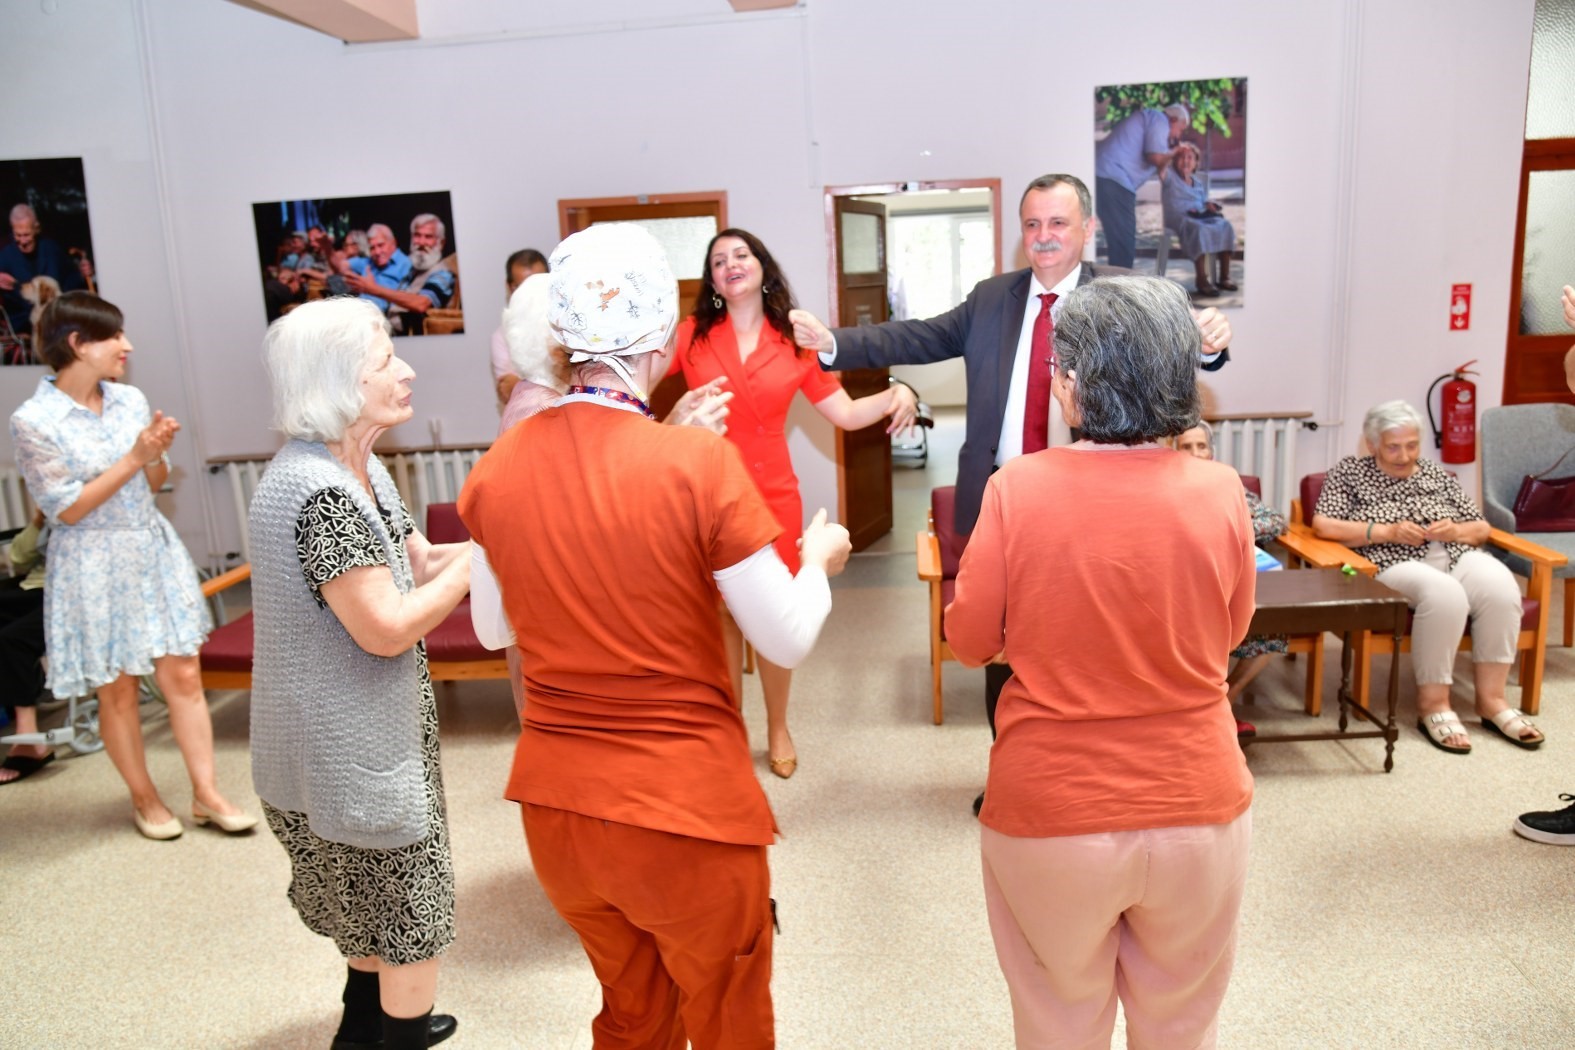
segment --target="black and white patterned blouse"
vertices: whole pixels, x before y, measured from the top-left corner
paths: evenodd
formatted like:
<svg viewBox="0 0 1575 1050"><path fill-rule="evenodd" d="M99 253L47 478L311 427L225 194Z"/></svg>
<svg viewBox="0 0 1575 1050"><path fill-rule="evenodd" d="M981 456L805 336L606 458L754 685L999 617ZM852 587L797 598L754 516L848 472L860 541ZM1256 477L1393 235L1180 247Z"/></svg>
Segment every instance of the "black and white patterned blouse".
<svg viewBox="0 0 1575 1050"><path fill-rule="evenodd" d="M1373 456L1350 456L1339 461L1328 473L1314 513L1338 520L1387 524L1409 521L1424 525L1447 519L1462 522L1483 520L1481 511L1452 475L1431 460L1419 459L1410 478L1396 478L1382 471ZM1377 543L1352 547L1383 570L1408 561L1423 560L1428 546L1399 543ZM1475 548L1463 542L1445 543L1451 570L1463 554Z"/></svg>

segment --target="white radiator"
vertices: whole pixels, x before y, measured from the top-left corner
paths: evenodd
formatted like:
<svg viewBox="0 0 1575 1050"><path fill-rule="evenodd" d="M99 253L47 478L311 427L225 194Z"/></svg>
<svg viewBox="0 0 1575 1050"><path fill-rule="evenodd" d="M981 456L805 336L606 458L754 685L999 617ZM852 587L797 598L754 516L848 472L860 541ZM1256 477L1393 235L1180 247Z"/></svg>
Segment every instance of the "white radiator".
<svg viewBox="0 0 1575 1050"><path fill-rule="evenodd" d="M1310 411L1255 415L1229 415L1207 419L1214 431L1215 459L1232 465L1240 474L1257 476L1261 481L1263 502L1289 516L1291 499L1297 496L1296 453L1298 434L1304 428L1317 429Z"/></svg>
<svg viewBox="0 0 1575 1050"><path fill-rule="evenodd" d="M33 506L27 494L20 471L13 467L0 468L0 531L18 530L27 526Z"/></svg>
<svg viewBox="0 0 1575 1050"><path fill-rule="evenodd" d="M405 451L379 454L418 527L424 529L428 504L455 502L471 469L487 448L479 446L438 451ZM250 561L248 507L268 459L233 460L208 466L211 473L224 473L227 479L240 532L240 549L245 560Z"/></svg>

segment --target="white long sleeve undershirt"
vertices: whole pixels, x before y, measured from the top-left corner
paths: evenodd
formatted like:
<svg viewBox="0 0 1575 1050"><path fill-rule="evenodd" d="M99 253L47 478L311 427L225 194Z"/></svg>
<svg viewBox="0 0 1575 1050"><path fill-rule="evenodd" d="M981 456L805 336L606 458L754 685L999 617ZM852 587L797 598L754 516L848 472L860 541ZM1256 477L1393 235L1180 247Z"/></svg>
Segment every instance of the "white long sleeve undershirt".
<svg viewBox="0 0 1575 1050"><path fill-rule="evenodd" d="M790 573L770 544L744 559L713 574L726 605L747 640L769 661L784 668L795 668L810 652L831 609L829 582L822 568L804 565L796 576ZM501 589L483 548L473 543L471 569L471 615L473 627L482 646L497 651L515 643L515 634L504 610Z"/></svg>

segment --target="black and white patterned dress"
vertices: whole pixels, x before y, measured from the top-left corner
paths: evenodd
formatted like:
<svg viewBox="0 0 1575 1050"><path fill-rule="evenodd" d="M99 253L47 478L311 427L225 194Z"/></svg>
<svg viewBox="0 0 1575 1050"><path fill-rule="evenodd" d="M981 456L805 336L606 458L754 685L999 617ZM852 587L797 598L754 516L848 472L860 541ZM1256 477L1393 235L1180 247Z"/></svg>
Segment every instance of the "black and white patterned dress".
<svg viewBox="0 0 1575 1050"><path fill-rule="evenodd" d="M1399 479L1382 471L1373 456L1343 458L1329 470L1314 513L1338 520L1387 524L1408 521L1423 525L1444 520L1467 522L1482 520L1480 509L1449 472L1429 459L1419 459L1411 476ZM1430 544L1370 543L1351 547L1383 571L1408 561L1425 560ZM1451 541L1445 544L1451 570L1464 553L1476 549L1467 543Z"/></svg>
<svg viewBox="0 0 1575 1050"><path fill-rule="evenodd" d="M292 873L288 896L307 928L333 940L344 957L375 956L392 965L406 965L434 958L447 949L454 939L454 879L440 766L436 706L423 642L415 646L420 684L423 761L430 832L424 840L396 849L368 849L323 839L312 832L305 813L283 811L263 802L265 820L290 857ZM381 545L347 492L332 487L315 493L304 506L296 524L296 543L302 571L320 607L324 605L318 588L352 567L388 564ZM400 546L415 527L404 507L397 508L398 521L380 507L391 535Z"/></svg>

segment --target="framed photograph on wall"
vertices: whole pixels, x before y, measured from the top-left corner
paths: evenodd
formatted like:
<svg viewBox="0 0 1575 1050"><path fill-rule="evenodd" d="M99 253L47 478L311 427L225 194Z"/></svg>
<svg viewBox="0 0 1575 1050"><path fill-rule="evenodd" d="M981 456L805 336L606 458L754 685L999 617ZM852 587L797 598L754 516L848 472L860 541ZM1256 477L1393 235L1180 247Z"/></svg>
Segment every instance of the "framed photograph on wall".
<svg viewBox="0 0 1575 1050"><path fill-rule="evenodd" d="M1212 79L1104 86L1095 90L1095 208L1098 221L1096 257L1113 266L1169 277L1184 286L1196 304L1223 307L1242 306L1245 281L1245 186L1247 78Z"/></svg>
<svg viewBox="0 0 1575 1050"><path fill-rule="evenodd" d="M46 305L62 292L83 289L97 291L82 158L48 158L23 160L0 160L0 205L6 212L8 224L0 243L0 363L7 365L38 365L32 344L33 326Z"/></svg>
<svg viewBox="0 0 1575 1050"><path fill-rule="evenodd" d="M269 323L308 300L339 295L356 295L376 305L389 319L395 337L462 333L464 328L456 239L449 191L390 195L265 202L252 204L258 247L258 260L266 317Z"/></svg>

